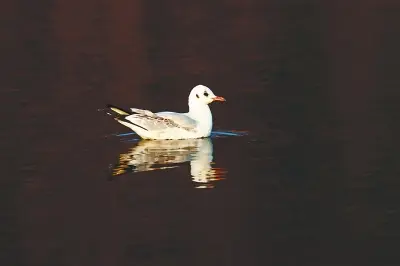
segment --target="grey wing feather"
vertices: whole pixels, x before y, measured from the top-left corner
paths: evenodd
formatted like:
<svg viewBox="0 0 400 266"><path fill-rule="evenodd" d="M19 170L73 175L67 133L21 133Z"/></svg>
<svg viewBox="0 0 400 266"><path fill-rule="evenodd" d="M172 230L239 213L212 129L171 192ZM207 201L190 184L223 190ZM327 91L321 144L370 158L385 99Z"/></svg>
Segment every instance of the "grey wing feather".
<svg viewBox="0 0 400 266"><path fill-rule="evenodd" d="M185 114L181 113L167 112L158 112L157 115L167 119L169 119L173 121L180 126L186 128L195 128L197 125L196 121L191 118Z"/></svg>
<svg viewBox="0 0 400 266"><path fill-rule="evenodd" d="M166 112L154 113L148 110L137 109L135 108L131 108L132 111L137 113L126 117L126 119L150 131L163 130L170 128L181 128L190 131L195 130L196 126L196 122L192 119L184 114L173 113L171 112Z"/></svg>
<svg viewBox="0 0 400 266"><path fill-rule="evenodd" d="M132 112L144 115L151 116L157 116L154 113L148 110L134 108L130 108Z"/></svg>

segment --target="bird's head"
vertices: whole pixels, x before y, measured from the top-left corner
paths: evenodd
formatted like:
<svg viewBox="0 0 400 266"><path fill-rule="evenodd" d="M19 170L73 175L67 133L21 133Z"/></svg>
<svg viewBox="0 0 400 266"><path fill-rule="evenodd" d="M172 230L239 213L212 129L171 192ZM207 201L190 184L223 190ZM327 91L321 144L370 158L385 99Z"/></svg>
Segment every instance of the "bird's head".
<svg viewBox="0 0 400 266"><path fill-rule="evenodd" d="M226 101L223 97L217 96L211 91L211 89L203 85L198 85L194 87L190 93L189 98L189 104L193 103L194 104L198 103L197 104L201 103L206 105L214 101Z"/></svg>

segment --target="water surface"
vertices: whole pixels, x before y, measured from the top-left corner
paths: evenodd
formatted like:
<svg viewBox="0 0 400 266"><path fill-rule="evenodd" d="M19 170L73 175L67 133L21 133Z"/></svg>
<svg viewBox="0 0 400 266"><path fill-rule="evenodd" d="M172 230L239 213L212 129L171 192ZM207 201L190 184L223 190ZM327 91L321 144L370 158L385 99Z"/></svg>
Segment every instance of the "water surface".
<svg viewBox="0 0 400 266"><path fill-rule="evenodd" d="M110 174L113 177L132 172L132 173L171 169L185 165L185 163L189 163L190 167L190 175L194 183L196 188L212 188L214 182L223 179L226 170L215 167L213 159L213 144L211 138L205 138L201 139L175 140L142 140L138 142L127 152L119 155L118 163L113 166Z"/></svg>
<svg viewBox="0 0 400 266"><path fill-rule="evenodd" d="M18 0L1 2L0 13L5 25L0 29L0 94L2 122L0 127L1 173L0 265L108 265L399 265L399 135L399 27L398 4L389 0L338 3L309 1L203 1L198 3L177 1L32 1ZM122 126L96 111L109 103L121 106L186 112L189 89L201 83L227 99L226 104L212 104L215 132L210 139L173 142L140 141Z"/></svg>

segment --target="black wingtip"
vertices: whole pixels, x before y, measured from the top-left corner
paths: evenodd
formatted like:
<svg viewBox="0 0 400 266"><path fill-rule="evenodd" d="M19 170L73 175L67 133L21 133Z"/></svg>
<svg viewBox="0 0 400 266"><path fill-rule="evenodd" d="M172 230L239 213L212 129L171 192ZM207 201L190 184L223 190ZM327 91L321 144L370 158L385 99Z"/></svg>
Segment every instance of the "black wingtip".
<svg viewBox="0 0 400 266"><path fill-rule="evenodd" d="M128 120L124 117L117 117L113 119L116 119L114 120L121 121L127 123L128 123L135 126L143 129L144 130L148 131L149 130L139 125L132 122L133 121Z"/></svg>
<svg viewBox="0 0 400 266"><path fill-rule="evenodd" d="M126 117L133 114L133 112L129 111L113 105L109 104L107 104L106 107L112 111L112 113L107 112L107 114L111 115L112 116L118 121L124 122L135 126L143 129L144 130L148 131L149 130L145 128L132 122L132 121L126 119Z"/></svg>
<svg viewBox="0 0 400 266"><path fill-rule="evenodd" d="M130 115L134 113L129 110L124 109L116 106L115 105L107 104L106 106L114 112L120 115Z"/></svg>

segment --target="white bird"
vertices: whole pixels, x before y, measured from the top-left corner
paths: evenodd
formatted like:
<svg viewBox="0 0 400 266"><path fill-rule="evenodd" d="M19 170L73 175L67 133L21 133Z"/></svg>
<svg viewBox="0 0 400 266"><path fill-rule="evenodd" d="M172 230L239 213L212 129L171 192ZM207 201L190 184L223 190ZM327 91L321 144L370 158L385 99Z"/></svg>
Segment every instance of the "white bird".
<svg viewBox="0 0 400 266"><path fill-rule="evenodd" d="M216 96L208 87L201 85L197 85L191 91L188 98L189 112L185 113L165 112L154 113L148 110L134 108L130 108L132 111L126 111L118 107L109 104L108 107L114 113L108 113L115 116L114 119L120 123L130 128L138 134L142 139L188 139L201 138L210 136L213 124L211 111L208 104L214 101L225 101L224 97Z"/></svg>

